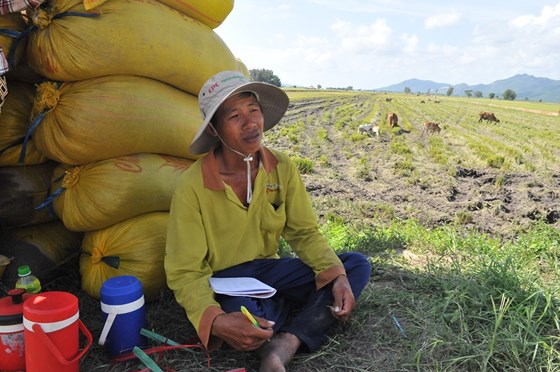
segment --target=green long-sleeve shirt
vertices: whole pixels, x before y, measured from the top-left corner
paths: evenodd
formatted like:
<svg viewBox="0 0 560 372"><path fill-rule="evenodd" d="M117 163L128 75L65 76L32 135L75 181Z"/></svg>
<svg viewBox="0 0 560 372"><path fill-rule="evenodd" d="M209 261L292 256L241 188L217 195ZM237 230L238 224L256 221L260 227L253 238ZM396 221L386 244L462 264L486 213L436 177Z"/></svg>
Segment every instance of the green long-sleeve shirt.
<svg viewBox="0 0 560 372"><path fill-rule="evenodd" d="M195 328L203 344L210 349L218 347L222 341L211 337L211 326L215 317L223 313L209 284L209 277L215 272L242 263L261 258L278 258L277 250L280 236L285 238L299 257L316 272L316 287L320 288L345 272L340 260L319 231L317 221L304 185L295 164L285 154L262 147L259 153L261 161L259 170L254 183L252 201L248 207L244 206L230 186L221 181L217 160L212 150L203 158L196 161L183 175L174 194L171 205L166 247L165 266L168 286L172 289L179 304L184 307L188 318Z"/></svg>

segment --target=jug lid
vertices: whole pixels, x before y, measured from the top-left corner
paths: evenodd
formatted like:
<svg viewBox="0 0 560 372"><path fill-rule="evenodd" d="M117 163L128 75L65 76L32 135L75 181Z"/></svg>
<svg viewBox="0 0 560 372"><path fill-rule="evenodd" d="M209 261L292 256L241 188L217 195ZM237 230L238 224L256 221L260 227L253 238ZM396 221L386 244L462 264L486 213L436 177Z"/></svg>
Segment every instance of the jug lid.
<svg viewBox="0 0 560 372"><path fill-rule="evenodd" d="M69 318L74 315L79 311L78 298L74 295L68 292L60 291L48 291L34 294L32 298L25 300L23 306L23 314L26 319L33 322L56 322Z"/></svg>
<svg viewBox="0 0 560 372"><path fill-rule="evenodd" d="M18 324L22 322L23 303L29 296L24 289L20 288L8 290L8 295L0 299L0 325L9 325Z"/></svg>
<svg viewBox="0 0 560 372"><path fill-rule="evenodd" d="M102 302L111 305L117 305L131 302L136 300L143 296L142 284L135 276L129 275L123 275L119 276L116 276L106 280L103 284L100 293Z"/></svg>

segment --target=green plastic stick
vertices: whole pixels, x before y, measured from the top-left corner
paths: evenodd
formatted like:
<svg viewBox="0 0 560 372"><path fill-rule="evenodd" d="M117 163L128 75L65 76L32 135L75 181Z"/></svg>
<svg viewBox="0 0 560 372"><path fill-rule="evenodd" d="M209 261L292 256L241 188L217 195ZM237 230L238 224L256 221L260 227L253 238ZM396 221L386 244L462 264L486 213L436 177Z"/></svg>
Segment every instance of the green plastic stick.
<svg viewBox="0 0 560 372"><path fill-rule="evenodd" d="M151 371L156 372L163 372L163 370L141 349L137 346L133 347L133 352Z"/></svg>
<svg viewBox="0 0 560 372"><path fill-rule="evenodd" d="M160 342L165 343L171 346L180 346L180 344L176 342L158 334L149 330L142 328L141 327L140 334L142 335L152 339Z"/></svg>

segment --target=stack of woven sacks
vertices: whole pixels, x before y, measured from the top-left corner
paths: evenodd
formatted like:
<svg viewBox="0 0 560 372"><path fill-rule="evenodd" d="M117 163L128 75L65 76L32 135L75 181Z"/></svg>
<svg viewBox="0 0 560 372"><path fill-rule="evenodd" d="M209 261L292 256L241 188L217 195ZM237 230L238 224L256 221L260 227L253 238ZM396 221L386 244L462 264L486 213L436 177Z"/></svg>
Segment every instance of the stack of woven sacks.
<svg viewBox="0 0 560 372"><path fill-rule="evenodd" d="M26 151L22 154L23 144L30 125L30 120L35 92L34 84L41 81L42 77L31 70L26 62L26 54L27 40L25 32L29 25L24 9L37 6L43 1L15 1L3 2L0 12L0 48L3 53L1 64L2 79L0 89L0 94L2 102L0 114L0 254L12 259L3 274L0 281L4 290L14 286L17 276L17 266L28 263L36 275L44 279L55 273L53 269L78 253L82 237L82 233L69 231L58 218L47 209L37 210L33 208L48 196L52 175L57 163L38 152L33 143L26 145Z"/></svg>
<svg viewBox="0 0 560 372"><path fill-rule="evenodd" d="M27 48L28 62L33 71L47 79L37 86L31 115L33 131L27 144L27 150L34 147L50 161L56 162L50 187L50 207L69 231L82 233L80 263L83 290L99 299L99 291L104 280L117 275L135 275L143 284L146 298L154 297L165 284L163 261L168 215L172 193L180 176L197 158L187 150L201 122L196 95L208 77L222 70L239 70L248 73L244 65L237 59L213 29L223 22L233 7L233 0L186 1L182 0L54 0L47 7L32 13L31 20L35 28L29 34Z"/></svg>

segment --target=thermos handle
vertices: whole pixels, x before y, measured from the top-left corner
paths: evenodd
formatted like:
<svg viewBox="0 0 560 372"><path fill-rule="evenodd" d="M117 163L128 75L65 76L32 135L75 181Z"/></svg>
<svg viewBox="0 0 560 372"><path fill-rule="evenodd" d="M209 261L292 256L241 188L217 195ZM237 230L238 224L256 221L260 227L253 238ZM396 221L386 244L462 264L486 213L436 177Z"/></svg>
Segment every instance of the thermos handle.
<svg viewBox="0 0 560 372"><path fill-rule="evenodd" d="M100 345L104 345L108 334L117 315L117 311L110 311L108 315L101 333L98 343Z"/></svg>
<svg viewBox="0 0 560 372"><path fill-rule="evenodd" d="M70 365L78 361L89 349L92 344L93 339L91 334L87 328L79 318L78 320L79 328L86 337L87 339L87 343L83 350L75 357L71 360L67 360L60 352L56 346L52 342L48 336L44 331L41 326L41 325L36 323L32 325L33 332L37 334L47 346L50 351L62 365Z"/></svg>
<svg viewBox="0 0 560 372"><path fill-rule="evenodd" d="M99 345L104 345L106 341L109 332L114 322L117 315L129 313L137 310L143 307L145 302L144 296L143 295L136 300L129 303L117 305L111 305L101 302L101 308L103 312L107 313L107 317L98 342Z"/></svg>

